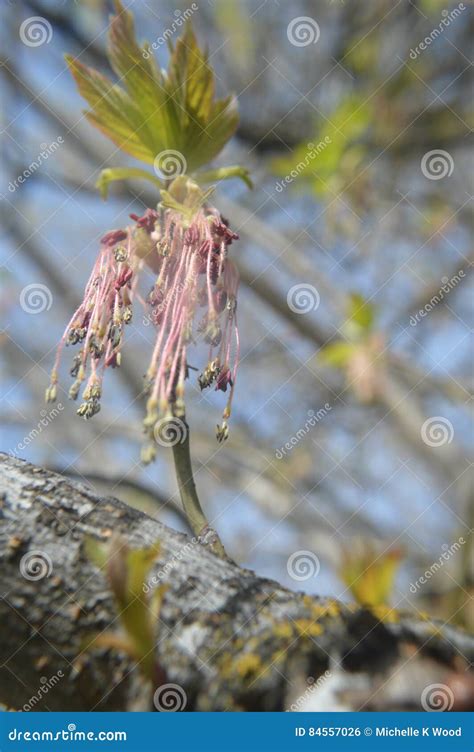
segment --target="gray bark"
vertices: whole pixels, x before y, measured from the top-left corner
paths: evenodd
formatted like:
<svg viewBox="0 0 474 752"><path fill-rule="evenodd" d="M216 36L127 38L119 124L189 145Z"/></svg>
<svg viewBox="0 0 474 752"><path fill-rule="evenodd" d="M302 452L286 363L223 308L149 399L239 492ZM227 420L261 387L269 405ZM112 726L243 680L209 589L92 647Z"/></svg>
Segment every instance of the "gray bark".
<svg viewBox="0 0 474 752"><path fill-rule="evenodd" d="M218 557L196 543L116 499L98 497L84 485L0 453L0 703L16 709L34 706L35 710L102 710L153 709L151 699L159 684L176 683L186 698L186 710L203 710L368 709L421 709L423 689L438 682L447 688L452 709L466 709L472 701L472 681L467 670L474 659L474 640L464 632L404 613L385 619L380 613L290 591ZM131 549L161 544L151 575L168 586L156 625L154 656L157 676L153 686L141 679L131 657L115 648L83 649L97 632L119 630L118 608L103 572L86 557L84 539L110 540L111 534L119 534ZM38 577L33 567L25 578L25 563L34 551L41 565L46 564L46 575ZM53 675L61 678L50 687Z"/></svg>

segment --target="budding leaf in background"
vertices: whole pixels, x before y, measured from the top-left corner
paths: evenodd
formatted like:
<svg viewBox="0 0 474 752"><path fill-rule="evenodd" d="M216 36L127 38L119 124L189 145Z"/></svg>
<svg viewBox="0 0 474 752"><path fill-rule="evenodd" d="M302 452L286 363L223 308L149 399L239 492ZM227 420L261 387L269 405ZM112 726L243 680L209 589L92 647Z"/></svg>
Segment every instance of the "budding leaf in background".
<svg viewBox="0 0 474 752"><path fill-rule="evenodd" d="M200 49L191 25L187 24L182 36L177 41L175 46L170 42L170 58L168 70L164 71L159 68L149 47L142 48L136 41L133 18L120 1L115 1L116 14L111 20L108 48L108 57L112 68L120 81L116 84L100 73L70 56L66 58L79 90L91 108L85 113L88 119L123 151L148 164L154 164L156 159L165 152L179 153L181 171L191 175L214 159L233 135L238 125L237 99L231 95L221 99L215 98L215 77L208 61L208 53ZM107 195L108 185L112 180L142 177L158 182L154 174L130 168L119 168L114 170L108 169L99 179L99 187L103 196ZM201 181L239 177L251 185L247 170L240 167L228 167L202 176Z"/></svg>
<svg viewBox="0 0 474 752"><path fill-rule="evenodd" d="M131 549L117 536L107 546L90 538L86 539L85 552L89 559L106 574L117 607L119 619L124 632L123 636L109 632L95 636L88 648L99 647L114 648L125 652L130 655L139 663L141 671L148 679L153 679L155 668L154 648L155 642L155 626L165 589L162 585L155 589L150 597L146 586L151 568L159 553L159 544L145 549Z"/></svg>
<svg viewBox="0 0 474 752"><path fill-rule="evenodd" d="M358 293L350 293L347 308L347 317L341 328L344 339L330 343L322 348L319 353L319 361L325 365L343 369L348 365L351 359L358 350L360 343L366 341L368 335L372 330L375 318L375 308Z"/></svg>
<svg viewBox="0 0 474 752"><path fill-rule="evenodd" d="M348 316L343 328L344 333L348 336L355 338L363 336L372 329L374 323L375 311L374 306L363 298L363 296L357 293L351 293L349 297Z"/></svg>
<svg viewBox="0 0 474 752"><path fill-rule="evenodd" d="M373 331L375 320L375 308L358 293L353 293L349 296L347 317L340 330L344 338L328 344L321 349L318 355L319 362L324 365L338 369L344 372L347 384L353 389L360 401L368 403L376 397L378 388L383 375L383 356L384 340L380 332Z"/></svg>
<svg viewBox="0 0 474 752"><path fill-rule="evenodd" d="M322 122L311 139L301 142L288 156L275 158L272 162L272 168L275 175L284 176L289 175L296 184L300 183L311 189L316 196L322 197L340 192L346 188L361 167L367 152L364 137L373 119L372 106L351 94L344 99Z"/></svg>
<svg viewBox="0 0 474 752"><path fill-rule="evenodd" d="M398 549L393 549L380 553L375 545L368 541L360 541L343 553L342 563L339 570L339 575L343 581L347 585L355 599L359 604L367 606L380 606L388 603L394 586L395 578L403 553Z"/></svg>
<svg viewBox="0 0 474 752"><path fill-rule="evenodd" d="M323 347L319 353L319 360L324 365L337 368L343 368L345 367L356 350L356 346L352 343L341 340L329 344Z"/></svg>

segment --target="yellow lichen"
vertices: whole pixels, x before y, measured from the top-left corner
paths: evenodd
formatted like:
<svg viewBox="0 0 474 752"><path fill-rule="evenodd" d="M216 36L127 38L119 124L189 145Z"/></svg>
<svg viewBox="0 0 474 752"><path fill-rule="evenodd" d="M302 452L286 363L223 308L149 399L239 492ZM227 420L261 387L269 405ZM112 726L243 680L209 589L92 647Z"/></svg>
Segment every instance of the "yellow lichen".
<svg viewBox="0 0 474 752"><path fill-rule="evenodd" d="M272 664L281 663L285 661L287 657L288 653L286 649L280 649L273 653L271 658L271 662Z"/></svg>
<svg viewBox="0 0 474 752"><path fill-rule="evenodd" d="M283 639L290 639L293 635L293 630L291 624L287 622L280 622L275 625L273 632L274 636Z"/></svg>
<svg viewBox="0 0 474 752"><path fill-rule="evenodd" d="M313 616L316 620L327 617L336 617L340 615L341 611L341 604L334 600L331 600L326 603L322 604L317 603L313 603L311 610Z"/></svg>
<svg viewBox="0 0 474 752"><path fill-rule="evenodd" d="M294 626L297 633L301 636L315 637L320 635L323 631L323 627L318 623L312 620L308 619L299 619L294 621Z"/></svg>
<svg viewBox="0 0 474 752"><path fill-rule="evenodd" d="M247 653L237 659L234 663L233 667L234 671L242 677L247 677L251 674L254 674L262 670L262 665L260 657L254 653Z"/></svg>
<svg viewBox="0 0 474 752"><path fill-rule="evenodd" d="M372 613L381 621L387 623L399 623L399 613L394 609L388 606L380 605L371 608Z"/></svg>

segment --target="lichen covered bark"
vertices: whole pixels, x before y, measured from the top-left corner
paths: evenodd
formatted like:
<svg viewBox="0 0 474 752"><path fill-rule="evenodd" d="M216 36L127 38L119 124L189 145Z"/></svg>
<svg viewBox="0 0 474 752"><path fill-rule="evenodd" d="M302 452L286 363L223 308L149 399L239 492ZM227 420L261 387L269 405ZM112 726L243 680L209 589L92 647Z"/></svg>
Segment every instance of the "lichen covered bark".
<svg viewBox="0 0 474 752"><path fill-rule="evenodd" d="M62 680L34 705L36 710L98 710L149 709L154 687L145 689L132 659L116 648L87 648L95 634L119 628L117 608L104 575L84 553L86 537L107 541L116 533L130 546L142 548L159 543L159 554L146 584L150 590L166 582L167 587L155 631L155 661L162 680L179 685L186 692L186 710L263 710L346 708L420 709L421 689L428 684L440 681L453 689L456 710L467 707L472 686L466 670L474 658L474 639L458 630L431 622L429 618L381 610L373 611L291 591L219 557L140 512L113 498L100 498L83 485L11 457L0 454L0 664L0 702L19 709L38 691L43 678L62 672ZM32 580L22 574L22 560L40 551L50 570L45 576ZM411 673L415 667L425 684L415 691Z"/></svg>

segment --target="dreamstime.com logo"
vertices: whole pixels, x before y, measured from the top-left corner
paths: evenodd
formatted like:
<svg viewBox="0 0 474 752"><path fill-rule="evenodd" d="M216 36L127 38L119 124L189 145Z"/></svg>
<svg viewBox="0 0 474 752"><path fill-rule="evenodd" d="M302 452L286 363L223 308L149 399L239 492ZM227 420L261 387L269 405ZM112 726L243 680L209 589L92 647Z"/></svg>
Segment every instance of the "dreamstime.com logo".
<svg viewBox="0 0 474 752"><path fill-rule="evenodd" d="M63 403L57 403L53 408L48 411L44 410L44 409L40 411L41 418L36 425L36 427L32 428L28 434L17 444L15 448L9 451L9 453L16 457L28 447L50 424L64 409Z"/></svg>
<svg viewBox="0 0 474 752"><path fill-rule="evenodd" d="M454 161L450 153L441 149L434 149L424 154L421 161L421 170L423 175L428 179L437 181L451 176L454 170Z"/></svg>
<svg viewBox="0 0 474 752"><path fill-rule="evenodd" d="M155 440L160 446L167 447L173 447L179 444L183 444L187 438L188 432L188 425L182 420L175 417L159 419L154 427L153 432Z"/></svg>
<svg viewBox="0 0 474 752"><path fill-rule="evenodd" d="M441 712L450 711L454 704L454 693L447 685L440 683L428 685L423 691L421 697L421 704L424 710L428 712Z"/></svg>
<svg viewBox="0 0 474 752"><path fill-rule="evenodd" d="M415 314L410 317L410 326L414 327L419 323L420 319L426 317L428 313L432 311L436 306L444 300L445 296L459 284L466 275L464 270L460 270L450 278L446 276L440 280L443 284L435 295L430 300L426 305Z"/></svg>
<svg viewBox="0 0 474 752"><path fill-rule="evenodd" d="M75 723L69 723L66 728L54 731L48 730L25 730L14 728L8 733L8 740L18 742L54 742L61 741L80 742L89 741L122 742L127 741L127 731L86 731L78 730ZM22 750L27 749L23 745ZM43 745L42 749L47 749ZM48 751L52 748L48 746Z"/></svg>
<svg viewBox="0 0 474 752"><path fill-rule="evenodd" d="M171 289L171 294L168 294L165 300L153 307L153 313L147 313L143 318L143 325L148 326L153 325L154 321L153 321L156 316L160 314L164 314L170 306L186 289L192 285L198 275L199 274L193 269L186 277L184 281L179 283Z"/></svg>
<svg viewBox="0 0 474 752"><path fill-rule="evenodd" d="M297 581L304 581L317 576L320 570L320 563L319 559L312 551L304 550L299 550L290 555L287 562L287 570L290 577Z"/></svg>
<svg viewBox="0 0 474 752"><path fill-rule="evenodd" d="M51 559L48 554L40 550L32 550L27 553L21 558L19 568L21 575L26 579L30 581L38 581L51 575L53 569L53 565Z"/></svg>
<svg viewBox="0 0 474 752"><path fill-rule="evenodd" d="M286 712L297 712L304 708L311 695L321 687L332 675L330 671L326 670L324 674L320 675L316 681L311 675L307 679L308 687L304 693L298 697L296 701L288 708L287 707Z"/></svg>
<svg viewBox="0 0 474 752"><path fill-rule="evenodd" d="M275 451L275 455L277 459L281 459L285 456L303 439L304 439L314 426L320 421L332 410L332 406L327 403L325 403L324 407L319 409L316 413L313 409L308 411L308 417L304 424L285 444Z"/></svg>
<svg viewBox="0 0 474 752"><path fill-rule="evenodd" d="M37 693L30 698L22 707L23 712L29 712L34 709L37 704L47 695L49 691L57 685L64 676L63 670L59 670L56 674L49 678L42 676L40 679L40 686Z"/></svg>
<svg viewBox="0 0 474 752"><path fill-rule="evenodd" d="M450 11L446 10L446 9L441 12L442 18L438 26L433 29L416 47L410 49L410 57L412 60L416 60L418 56L430 46L450 25L466 8L466 7L462 1L458 6Z"/></svg>
<svg viewBox="0 0 474 752"><path fill-rule="evenodd" d="M287 38L293 46L300 47L305 47L311 44L315 44L318 42L320 35L320 29L316 20L308 16L295 17L288 25L287 30Z"/></svg>
<svg viewBox="0 0 474 752"><path fill-rule="evenodd" d="M173 571L177 564L187 557L192 550L199 542L198 538L194 537L178 550L153 576L149 578L147 582L143 584L142 589L145 594L147 594Z"/></svg>
<svg viewBox="0 0 474 752"><path fill-rule="evenodd" d="M452 442L454 435L454 428L451 422L446 418L442 416L434 416L427 419L423 424L421 428L421 438L426 445L434 448L439 447Z"/></svg>
<svg viewBox="0 0 474 752"><path fill-rule="evenodd" d="M154 163L154 169L157 176L162 180L170 180L186 173L187 166L187 162L184 156L180 151L172 149L166 149L155 156Z"/></svg>
<svg viewBox="0 0 474 752"><path fill-rule="evenodd" d="M8 190L13 193L33 174L41 167L43 163L47 161L49 157L55 153L64 143L62 136L58 136L57 139L48 144L44 142L40 144L41 151L22 173L9 183Z"/></svg>
<svg viewBox="0 0 474 752"><path fill-rule="evenodd" d="M22 288L20 295L20 305L25 313L36 315L50 310L53 302L53 297L51 291L46 285L39 283L32 283Z"/></svg>
<svg viewBox="0 0 474 752"><path fill-rule="evenodd" d="M53 33L52 27L49 21L43 17L39 16L34 16L26 19L22 22L19 31L19 36L22 43L29 47L38 47L51 42Z"/></svg>
<svg viewBox="0 0 474 752"><path fill-rule="evenodd" d="M449 561L453 555L457 553L466 542L462 536L450 546L446 543L442 547L443 552L435 562L413 583L411 583L409 589L414 594L444 567L445 563Z"/></svg>
<svg viewBox="0 0 474 752"><path fill-rule="evenodd" d="M184 710L187 704L187 696L183 688L177 684L169 683L159 686L154 694L153 701L156 709L160 712L180 712Z"/></svg>
<svg viewBox="0 0 474 752"><path fill-rule="evenodd" d="M318 290L312 285L305 283L300 283L291 287L287 295L287 302L288 306L293 313L300 314L305 314L318 309L320 302L320 296Z"/></svg>
<svg viewBox="0 0 474 752"><path fill-rule="evenodd" d="M304 158L298 162L292 170L280 180L275 183L275 190L280 193L298 177L316 158L328 145L332 143L330 136L325 136L325 138L316 144L312 142L308 142L307 146L308 148Z"/></svg>
<svg viewBox="0 0 474 752"><path fill-rule="evenodd" d="M151 50L156 50L165 45L168 41L200 7L194 1L190 6L190 7L182 11L178 9L174 11L175 18L166 30L150 44L147 45L147 49L143 51L142 55L144 59L149 59L152 55Z"/></svg>

